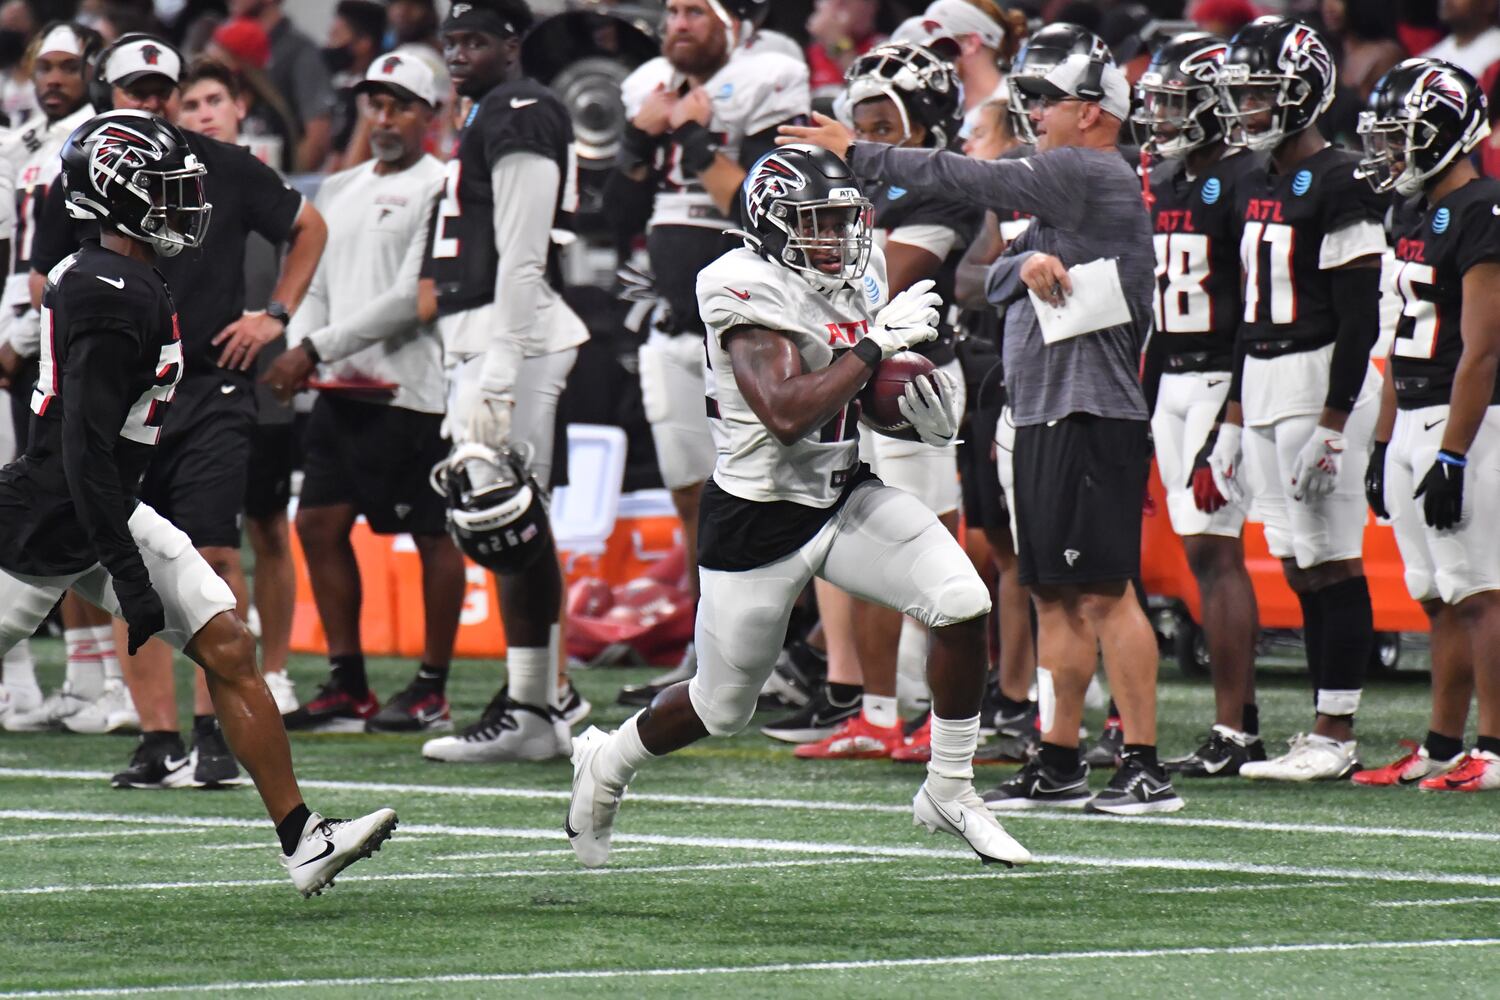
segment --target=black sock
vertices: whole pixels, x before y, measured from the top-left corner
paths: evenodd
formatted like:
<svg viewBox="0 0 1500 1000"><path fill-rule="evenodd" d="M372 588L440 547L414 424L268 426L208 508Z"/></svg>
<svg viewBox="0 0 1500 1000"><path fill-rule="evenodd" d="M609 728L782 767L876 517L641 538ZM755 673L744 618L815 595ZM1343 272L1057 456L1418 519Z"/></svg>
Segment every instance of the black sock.
<svg viewBox="0 0 1500 1000"><path fill-rule="evenodd" d="M311 815L305 804L301 803L276 824L277 834L281 844L283 854L289 857L294 853L301 839L302 834Z"/></svg>
<svg viewBox="0 0 1500 1000"><path fill-rule="evenodd" d="M1157 749L1155 745L1136 744L1124 744L1122 751L1122 759L1135 761L1152 771L1160 771L1158 760Z"/></svg>
<svg viewBox="0 0 1500 1000"><path fill-rule="evenodd" d="M216 717L211 714L199 715L195 714L193 718L193 730L195 734L205 731L211 731L216 727L217 723Z"/></svg>
<svg viewBox="0 0 1500 1000"><path fill-rule="evenodd" d="M1024 713L1028 713L1031 705L1029 701L1011 699L1002 693L998 697L997 702L999 709L1007 716L1013 717Z"/></svg>
<svg viewBox="0 0 1500 1000"><path fill-rule="evenodd" d="M1259 717L1257 704L1251 703L1243 706L1242 713L1242 730L1246 735L1259 736Z"/></svg>
<svg viewBox="0 0 1500 1000"><path fill-rule="evenodd" d="M355 698L365 698L368 694L368 681L365 668L365 661L362 654L346 654L330 657L331 675L338 687Z"/></svg>
<svg viewBox="0 0 1500 1000"><path fill-rule="evenodd" d="M1297 593L1303 617L1303 636L1305 652L1315 701L1317 691L1321 687L1323 660L1323 622L1322 603L1318 592Z"/></svg>
<svg viewBox="0 0 1500 1000"><path fill-rule="evenodd" d="M1366 577L1360 576L1322 588L1315 596L1321 601L1323 661L1319 689L1335 691L1354 691L1362 689L1375 644L1372 606Z"/></svg>
<svg viewBox="0 0 1500 1000"><path fill-rule="evenodd" d="M169 731L148 731L142 733L140 740L142 746L153 748L159 747L163 748L170 754L174 753L179 754L185 753L181 735L178 731L173 730Z"/></svg>
<svg viewBox="0 0 1500 1000"><path fill-rule="evenodd" d="M1055 774L1066 776L1075 774L1081 766L1081 757L1079 748L1062 746L1042 741L1040 745L1039 755L1044 767Z"/></svg>
<svg viewBox="0 0 1500 1000"><path fill-rule="evenodd" d="M1439 761L1448 761L1463 751L1462 739L1451 737L1429 730L1424 740L1424 745L1431 759Z"/></svg>
<svg viewBox="0 0 1500 1000"><path fill-rule="evenodd" d="M1117 704L1111 696L1107 709L1107 719L1119 719L1120 715Z"/></svg>
<svg viewBox="0 0 1500 1000"><path fill-rule="evenodd" d="M840 707L847 707L859 702L863 693L863 685L855 685L835 683L829 683L827 687L830 704Z"/></svg>
<svg viewBox="0 0 1500 1000"><path fill-rule="evenodd" d="M793 664L810 680L816 681L826 677L828 665L827 653L811 645L804 640L796 640L789 647L788 654Z"/></svg>
<svg viewBox="0 0 1500 1000"><path fill-rule="evenodd" d="M1482 736L1477 736L1475 750L1500 756L1500 737Z"/></svg>
<svg viewBox="0 0 1500 1000"><path fill-rule="evenodd" d="M415 684L424 691L435 692L440 694L445 692L450 667L448 665L438 666L422 663L416 675Z"/></svg>

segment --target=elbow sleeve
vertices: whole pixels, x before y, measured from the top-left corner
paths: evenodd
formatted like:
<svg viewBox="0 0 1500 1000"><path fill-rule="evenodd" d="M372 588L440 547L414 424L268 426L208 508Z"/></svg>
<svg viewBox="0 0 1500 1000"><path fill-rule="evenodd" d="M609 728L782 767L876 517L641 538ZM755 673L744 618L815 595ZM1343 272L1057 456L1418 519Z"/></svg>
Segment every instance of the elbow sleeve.
<svg viewBox="0 0 1500 1000"><path fill-rule="evenodd" d="M1370 353L1379 337L1380 270L1376 268L1351 268L1330 272L1333 300L1339 304L1339 325L1330 368L1329 387L1325 403L1326 408L1347 412L1352 410L1366 376Z"/></svg>

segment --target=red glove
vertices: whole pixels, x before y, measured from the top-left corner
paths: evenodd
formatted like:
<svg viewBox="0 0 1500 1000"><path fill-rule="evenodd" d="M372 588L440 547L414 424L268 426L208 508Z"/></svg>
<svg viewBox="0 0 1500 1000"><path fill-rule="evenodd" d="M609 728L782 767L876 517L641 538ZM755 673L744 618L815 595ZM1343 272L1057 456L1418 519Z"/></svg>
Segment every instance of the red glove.
<svg viewBox="0 0 1500 1000"><path fill-rule="evenodd" d="M1201 512L1212 514L1227 505L1227 501L1216 485L1209 463L1209 457L1217 440L1217 427L1209 435L1204 445L1195 458L1189 480L1195 504Z"/></svg>

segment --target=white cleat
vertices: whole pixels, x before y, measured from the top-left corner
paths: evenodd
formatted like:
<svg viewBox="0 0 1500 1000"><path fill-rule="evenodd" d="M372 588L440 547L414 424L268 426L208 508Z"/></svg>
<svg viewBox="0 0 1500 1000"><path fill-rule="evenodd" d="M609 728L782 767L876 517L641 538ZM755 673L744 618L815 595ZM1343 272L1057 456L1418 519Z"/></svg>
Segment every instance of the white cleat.
<svg viewBox="0 0 1500 1000"><path fill-rule="evenodd" d="M571 798L565 820L564 828L579 862L587 868L601 867L608 862L614 821L625 789L617 793L611 792L599 783L593 772L593 762L609 736L595 726L572 740L574 773Z"/></svg>
<svg viewBox="0 0 1500 1000"><path fill-rule="evenodd" d="M80 711L89 703L75 694L66 682L55 693L47 697L34 709L24 712L13 712L4 719L4 729L13 732L38 732L59 729L63 724L63 720Z"/></svg>
<svg viewBox="0 0 1500 1000"><path fill-rule="evenodd" d="M284 716L301 708L293 682L284 671L264 673L264 679L280 714Z"/></svg>
<svg viewBox="0 0 1500 1000"><path fill-rule="evenodd" d="M352 820L326 819L317 813L311 813L297 848L290 857L282 855L280 859L298 890L306 898L320 894L323 889L332 886L335 877L350 865L377 852L397 826L397 814L389 808L383 808L365 816Z"/></svg>
<svg viewBox="0 0 1500 1000"><path fill-rule="evenodd" d="M23 714L33 712L41 706L43 699L40 689L34 686L10 686L0 683L0 727L14 714Z"/></svg>
<svg viewBox="0 0 1500 1000"><path fill-rule="evenodd" d="M116 679L105 680L104 689L98 699L88 703L80 710L61 719L63 726L73 732L83 734L103 734L118 731L140 732L140 719L130 694L123 681Z"/></svg>
<svg viewBox="0 0 1500 1000"><path fill-rule="evenodd" d="M1250 761L1242 765L1239 773L1241 777L1256 780L1303 782L1344 779L1360 768L1357 758L1357 741L1342 742L1316 734L1298 734L1289 741L1289 751L1282 756L1264 761Z"/></svg>
<svg viewBox="0 0 1500 1000"><path fill-rule="evenodd" d="M1008 867L1032 863L1033 857L1027 849L1007 833L971 786L956 800L941 801L932 796L925 781L913 800L913 824L926 827L930 833L944 832L963 840L974 850L984 864L1002 863Z"/></svg>
<svg viewBox="0 0 1500 1000"><path fill-rule="evenodd" d="M459 763L538 762L568 756L569 732L566 723L553 712L514 702L507 702L502 710L483 718L460 733L428 740L422 747L422 756L430 760Z"/></svg>

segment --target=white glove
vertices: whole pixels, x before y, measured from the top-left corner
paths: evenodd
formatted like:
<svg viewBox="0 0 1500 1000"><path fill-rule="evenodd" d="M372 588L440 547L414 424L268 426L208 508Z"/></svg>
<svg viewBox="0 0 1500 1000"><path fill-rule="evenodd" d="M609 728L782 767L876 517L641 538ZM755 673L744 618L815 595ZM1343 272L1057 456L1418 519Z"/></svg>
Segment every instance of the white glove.
<svg viewBox="0 0 1500 1000"><path fill-rule="evenodd" d="M1319 425L1295 458L1292 469L1292 481L1293 497L1298 500L1311 501L1332 494L1337 484L1345 442L1342 432Z"/></svg>
<svg viewBox="0 0 1500 1000"><path fill-rule="evenodd" d="M897 401L900 412L912 425L922 442L933 447L944 447L954 443L961 418L955 409L956 393L945 372L936 371L931 378L918 377L907 385L901 398Z"/></svg>
<svg viewBox="0 0 1500 1000"><path fill-rule="evenodd" d="M477 398L469 417L463 440L498 450L507 446L510 440L513 404L511 400L481 393Z"/></svg>
<svg viewBox="0 0 1500 1000"><path fill-rule="evenodd" d="M1208 458L1208 463L1216 487L1226 500L1238 506L1245 506L1247 493L1239 477L1243 454L1241 441L1243 429L1240 425L1225 422L1220 425L1215 445Z"/></svg>
<svg viewBox="0 0 1500 1000"><path fill-rule="evenodd" d="M939 320L938 308L942 305L942 297L934 292L935 280L925 279L916 283L897 295L875 316L874 324L865 337L881 347L883 359L916 344L935 339Z"/></svg>

